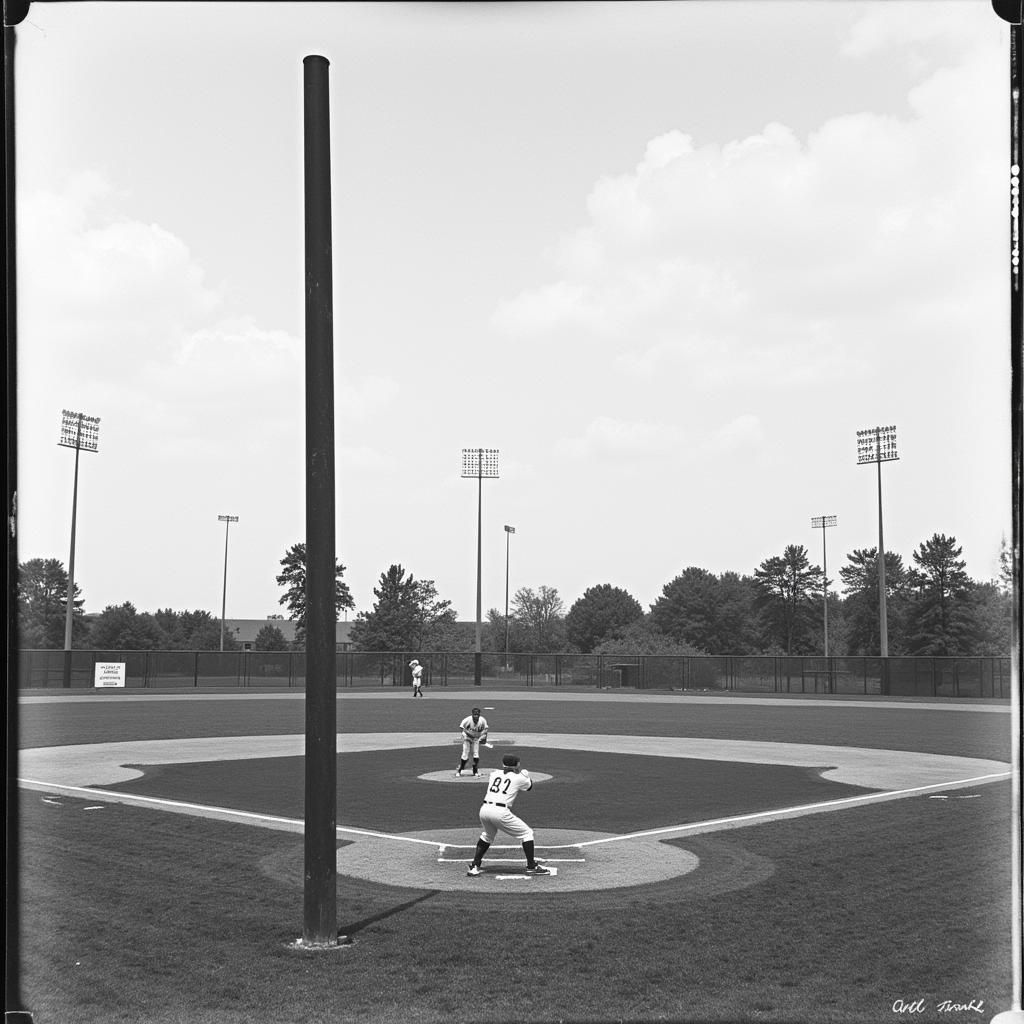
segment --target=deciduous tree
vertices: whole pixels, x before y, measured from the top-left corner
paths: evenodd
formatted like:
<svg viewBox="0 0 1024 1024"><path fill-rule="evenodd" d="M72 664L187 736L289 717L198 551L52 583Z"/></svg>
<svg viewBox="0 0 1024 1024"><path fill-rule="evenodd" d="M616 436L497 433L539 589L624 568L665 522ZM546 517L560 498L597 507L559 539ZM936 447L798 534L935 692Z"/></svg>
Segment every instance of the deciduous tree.
<svg viewBox="0 0 1024 1024"><path fill-rule="evenodd" d="M185 651L211 651L220 649L221 627L220 619L205 611L198 610L177 612L171 609L158 609L153 618L163 634L162 649ZM239 650L239 645L232 629L226 628L224 632L224 650Z"/></svg>
<svg viewBox="0 0 1024 1024"><path fill-rule="evenodd" d="M563 650L566 642L564 615L564 605L556 589L542 584L537 591L525 586L516 591L511 607L511 614L521 627L524 644L530 652L547 653Z"/></svg>
<svg viewBox="0 0 1024 1024"><path fill-rule="evenodd" d="M18 565L17 594L19 645L22 649L63 649L66 624L66 603L68 575L63 563L56 559L34 558ZM80 588L76 582L74 589L72 639L76 646L80 646L89 633L83 617L83 601Z"/></svg>
<svg viewBox="0 0 1024 1024"><path fill-rule="evenodd" d="M253 642L253 651L272 651L279 652L288 650L288 644L282 632L276 625L265 624L258 632Z"/></svg>
<svg viewBox="0 0 1024 1024"><path fill-rule="evenodd" d="M602 584L587 589L581 598L577 599L570 608L565 618L565 628L568 641L584 653L588 653L612 631L624 627L643 618L644 612L639 602L623 589L607 584Z"/></svg>
<svg viewBox="0 0 1024 1024"><path fill-rule="evenodd" d="M139 613L131 601L122 604L107 606L93 622L90 633L92 648L98 650L156 650L164 647L165 636L151 613Z"/></svg>
<svg viewBox="0 0 1024 1024"><path fill-rule="evenodd" d="M652 623L663 633L679 642L712 654L740 654L757 652L760 642L760 616L758 604L759 591L754 579L729 571L717 577L706 569L690 566L662 588L663 592L651 608Z"/></svg>
<svg viewBox="0 0 1024 1024"><path fill-rule="evenodd" d="M707 653L689 644L678 640L662 632L655 626L652 618L648 615L625 626L610 631L593 650L593 654L608 656L622 656L663 655L668 656L701 655Z"/></svg>

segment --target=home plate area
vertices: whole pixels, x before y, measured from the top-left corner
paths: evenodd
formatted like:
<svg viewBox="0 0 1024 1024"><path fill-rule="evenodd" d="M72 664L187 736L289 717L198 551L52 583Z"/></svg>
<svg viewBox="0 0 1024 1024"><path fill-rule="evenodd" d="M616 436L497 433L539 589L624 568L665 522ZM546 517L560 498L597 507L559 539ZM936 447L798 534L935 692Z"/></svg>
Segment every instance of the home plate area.
<svg viewBox="0 0 1024 1024"><path fill-rule="evenodd" d="M526 875L522 846L503 843L501 834L485 855L482 875L466 876L480 831L475 828L408 833L391 837L340 834L346 842L337 852L337 873L395 886L422 889L519 893L608 889L640 885L676 878L694 871L700 862L697 856L674 845L647 838L614 836L606 833L545 829L536 831L535 855L551 871L550 875Z"/></svg>

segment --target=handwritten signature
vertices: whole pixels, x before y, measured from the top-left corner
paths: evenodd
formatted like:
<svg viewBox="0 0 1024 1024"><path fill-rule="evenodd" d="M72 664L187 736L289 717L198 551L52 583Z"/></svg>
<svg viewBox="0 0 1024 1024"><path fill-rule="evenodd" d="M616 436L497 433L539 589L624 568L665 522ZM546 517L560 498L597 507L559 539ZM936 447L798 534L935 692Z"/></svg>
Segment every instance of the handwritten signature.
<svg viewBox="0 0 1024 1024"><path fill-rule="evenodd" d="M983 1013L984 1000L974 1000L964 1003L951 1000L942 1000L935 1004L934 1010L941 1013L962 1012L968 1012ZM929 1008L925 999L918 999L910 1001L898 999L892 1005L892 1013L909 1015L923 1013Z"/></svg>

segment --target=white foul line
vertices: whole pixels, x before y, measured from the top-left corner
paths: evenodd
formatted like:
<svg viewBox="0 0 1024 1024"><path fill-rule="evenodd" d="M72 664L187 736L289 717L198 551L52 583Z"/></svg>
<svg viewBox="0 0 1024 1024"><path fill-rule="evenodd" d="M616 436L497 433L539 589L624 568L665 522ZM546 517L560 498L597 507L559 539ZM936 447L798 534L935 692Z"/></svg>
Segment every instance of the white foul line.
<svg viewBox="0 0 1024 1024"><path fill-rule="evenodd" d="M27 788L73 795L79 794L109 802L158 807L162 809L192 812L201 816L209 816L244 822L248 821L286 826L290 830L301 831L304 827L303 820L213 806L198 804L87 787L81 787L19 779L19 783Z"/></svg>
<svg viewBox="0 0 1024 1024"><path fill-rule="evenodd" d="M87 787L78 787L19 778L19 783L27 788L71 795L85 795L108 802L157 807L164 810L187 812L202 816L244 823L253 823L280 827L288 831L303 832L305 825L304 819L289 818L210 805L205 805ZM445 844L427 840L347 827L337 826L336 832L429 845L443 849Z"/></svg>
<svg viewBox="0 0 1024 1024"><path fill-rule="evenodd" d="M664 834L711 830L718 826L763 820L773 820L823 810L902 798L938 789L947 789L1011 778L1011 773L1007 772L951 782L942 783L896 791L887 791L830 801L779 809L656 829L593 840L582 841L572 845L581 847Z"/></svg>
<svg viewBox="0 0 1024 1024"><path fill-rule="evenodd" d="M956 788L1011 778L1011 771L950 782L938 783L909 789L868 794L836 800L666 827L621 835L560 845L545 845L545 849L579 849L588 846L661 835L709 831L722 827L774 820L826 810L903 798L931 791ZM243 823L256 823L295 832L304 832L304 820L106 790L19 779L19 784L31 789L75 795L84 795L109 802L158 807L165 810L193 813L202 816ZM407 842L437 847L439 855L454 844L341 826L337 826L336 833ZM496 846L494 850L514 848Z"/></svg>

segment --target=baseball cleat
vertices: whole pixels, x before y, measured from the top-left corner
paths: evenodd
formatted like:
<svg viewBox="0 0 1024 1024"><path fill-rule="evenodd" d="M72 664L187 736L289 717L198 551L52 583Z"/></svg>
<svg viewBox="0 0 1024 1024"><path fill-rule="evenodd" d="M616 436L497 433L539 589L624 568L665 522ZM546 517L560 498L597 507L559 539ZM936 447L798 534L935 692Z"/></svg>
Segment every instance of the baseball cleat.
<svg viewBox="0 0 1024 1024"><path fill-rule="evenodd" d="M467 871L467 876L477 876L482 874L482 869L478 866L472 863Z"/></svg>
<svg viewBox="0 0 1024 1024"><path fill-rule="evenodd" d="M460 770L456 770L455 775L457 777L461 777L463 773L461 769Z"/></svg>
<svg viewBox="0 0 1024 1024"><path fill-rule="evenodd" d="M528 874L541 875L547 875L551 873L549 869L536 862L533 866L528 866L526 870Z"/></svg>

